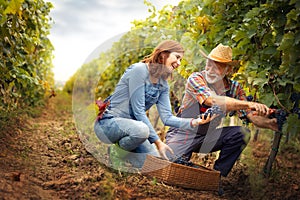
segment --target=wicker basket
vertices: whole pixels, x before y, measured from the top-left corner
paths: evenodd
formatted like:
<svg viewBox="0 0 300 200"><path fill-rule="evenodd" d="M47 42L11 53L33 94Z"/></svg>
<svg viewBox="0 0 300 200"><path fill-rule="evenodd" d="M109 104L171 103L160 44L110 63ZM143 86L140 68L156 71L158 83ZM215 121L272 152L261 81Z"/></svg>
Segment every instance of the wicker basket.
<svg viewBox="0 0 300 200"><path fill-rule="evenodd" d="M191 167L180 164L173 163L169 161L149 155L148 154L141 171L142 174L149 176L154 177L166 183L166 184L179 186L185 188L195 189L200 190L212 190L219 191L220 181L220 172L215 170L210 169L200 165L196 165L200 168Z"/></svg>

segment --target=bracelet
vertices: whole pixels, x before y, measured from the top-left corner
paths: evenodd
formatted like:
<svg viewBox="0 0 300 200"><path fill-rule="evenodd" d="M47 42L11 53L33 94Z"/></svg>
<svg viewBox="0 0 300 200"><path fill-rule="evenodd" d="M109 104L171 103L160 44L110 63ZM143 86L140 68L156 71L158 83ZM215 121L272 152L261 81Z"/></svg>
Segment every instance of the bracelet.
<svg viewBox="0 0 300 200"><path fill-rule="evenodd" d="M194 118L192 118L190 122L190 125L193 129L195 126L193 124Z"/></svg>

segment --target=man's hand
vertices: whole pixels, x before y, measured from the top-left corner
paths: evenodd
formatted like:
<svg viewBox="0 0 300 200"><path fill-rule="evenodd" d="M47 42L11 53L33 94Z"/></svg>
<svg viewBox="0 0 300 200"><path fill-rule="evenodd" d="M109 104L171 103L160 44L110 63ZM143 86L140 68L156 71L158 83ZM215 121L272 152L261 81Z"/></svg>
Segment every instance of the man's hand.
<svg viewBox="0 0 300 200"><path fill-rule="evenodd" d="M249 102L249 109L250 109L257 112L255 113L260 116L265 116L269 114L269 109L266 105L259 103L253 102Z"/></svg>

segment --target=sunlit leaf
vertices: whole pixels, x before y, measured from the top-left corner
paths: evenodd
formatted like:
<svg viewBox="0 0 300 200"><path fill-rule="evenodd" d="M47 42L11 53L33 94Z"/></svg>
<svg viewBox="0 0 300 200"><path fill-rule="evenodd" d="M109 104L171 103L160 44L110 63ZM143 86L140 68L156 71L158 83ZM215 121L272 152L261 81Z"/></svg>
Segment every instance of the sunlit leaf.
<svg viewBox="0 0 300 200"><path fill-rule="evenodd" d="M21 6L24 1L25 0L11 0L8 5L4 12L4 14L13 14L13 15L17 13L19 15L21 15Z"/></svg>

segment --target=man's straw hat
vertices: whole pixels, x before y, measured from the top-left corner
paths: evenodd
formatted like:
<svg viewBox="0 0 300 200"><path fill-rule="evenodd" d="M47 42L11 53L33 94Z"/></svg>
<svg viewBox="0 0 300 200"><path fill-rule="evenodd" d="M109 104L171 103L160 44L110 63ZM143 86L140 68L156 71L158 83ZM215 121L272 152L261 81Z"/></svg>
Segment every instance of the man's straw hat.
<svg viewBox="0 0 300 200"><path fill-rule="evenodd" d="M208 57L201 49L200 52L205 58L218 62L223 63L225 63L229 65L235 65L239 64L239 61L235 60L232 60L232 50L229 46L225 46L221 44L220 44L212 50L209 54Z"/></svg>

